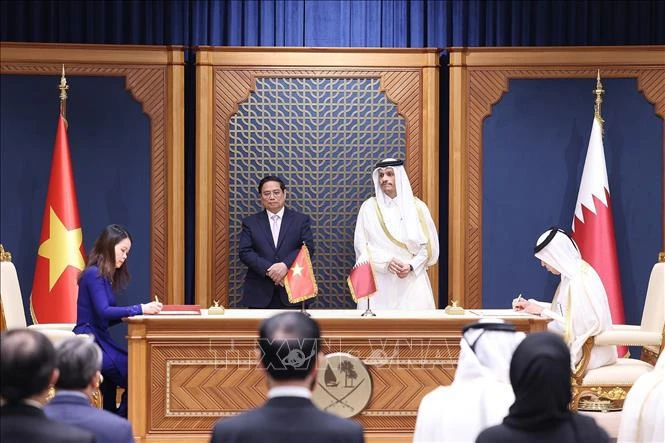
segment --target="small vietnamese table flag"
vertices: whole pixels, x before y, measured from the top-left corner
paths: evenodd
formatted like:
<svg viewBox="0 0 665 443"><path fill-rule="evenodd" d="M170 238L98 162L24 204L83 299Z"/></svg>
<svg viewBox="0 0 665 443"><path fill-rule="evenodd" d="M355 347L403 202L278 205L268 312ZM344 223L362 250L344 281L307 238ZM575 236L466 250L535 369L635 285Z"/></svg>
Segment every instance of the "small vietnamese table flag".
<svg viewBox="0 0 665 443"><path fill-rule="evenodd" d="M34 323L76 323L76 304L78 289L77 279L80 272L85 266L81 228L67 134L66 121L64 115L64 101L67 87L63 69L63 76L61 80L61 111L57 127L52 164L38 249L30 303L31 312Z"/></svg>
<svg viewBox="0 0 665 443"><path fill-rule="evenodd" d="M297 303L317 296L318 290L309 253L307 246L303 243L301 249L284 279L285 286L290 303Z"/></svg>
<svg viewBox="0 0 665 443"><path fill-rule="evenodd" d="M354 301L358 302L359 299L373 295L376 291L376 285L370 262L363 262L354 266L347 279L347 282L351 292Z"/></svg>

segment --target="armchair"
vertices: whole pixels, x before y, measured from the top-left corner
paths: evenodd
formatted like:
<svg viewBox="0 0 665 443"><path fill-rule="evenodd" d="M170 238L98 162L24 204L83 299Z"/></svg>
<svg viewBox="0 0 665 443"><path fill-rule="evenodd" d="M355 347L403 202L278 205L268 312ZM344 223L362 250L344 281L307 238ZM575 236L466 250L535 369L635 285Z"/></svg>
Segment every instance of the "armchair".
<svg viewBox="0 0 665 443"><path fill-rule="evenodd" d="M54 345L62 340L75 335L73 331L75 324L71 323L62 323L40 324L27 326L27 322L23 305L23 300L16 269L11 260L11 254L3 249L4 248L0 243L0 330L29 327L40 332L49 338ZM97 388L93 394L91 401L95 407L102 408L102 403L101 394ZM49 399L53 397L55 389L51 388L49 394Z"/></svg>
<svg viewBox="0 0 665 443"><path fill-rule="evenodd" d="M5 250L0 243L0 309L2 312L2 330L27 327L27 323L23 303L22 295L16 269L11 260L11 254ZM54 323L48 324L29 325L30 328L40 331L55 343L74 334L72 331L75 325L72 323Z"/></svg>
<svg viewBox="0 0 665 443"><path fill-rule="evenodd" d="M588 339L583 346L583 355L572 376L572 391L571 409L593 411L621 410L627 393L635 381L643 374L653 370L653 364L663 350L665 327L665 253L660 252L658 261L654 266L650 275L642 318L641 325L613 325L613 329ZM642 359L619 358L614 364L590 370L587 370L591 350L594 345L623 345L643 347Z"/></svg>

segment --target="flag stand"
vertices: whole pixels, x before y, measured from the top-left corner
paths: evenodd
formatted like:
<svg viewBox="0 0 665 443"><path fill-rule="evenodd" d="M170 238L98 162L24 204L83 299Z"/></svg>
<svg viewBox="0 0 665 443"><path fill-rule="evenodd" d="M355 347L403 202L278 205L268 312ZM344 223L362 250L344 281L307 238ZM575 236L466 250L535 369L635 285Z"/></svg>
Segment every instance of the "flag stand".
<svg viewBox="0 0 665 443"><path fill-rule="evenodd" d="M311 317L311 314L306 311L305 306L305 302L303 299L301 306L301 310L300 312L305 315L309 317Z"/></svg>
<svg viewBox="0 0 665 443"><path fill-rule="evenodd" d="M371 297L368 297L367 300L367 309L360 315L363 316L368 316L375 317L376 315L370 308L370 301Z"/></svg>

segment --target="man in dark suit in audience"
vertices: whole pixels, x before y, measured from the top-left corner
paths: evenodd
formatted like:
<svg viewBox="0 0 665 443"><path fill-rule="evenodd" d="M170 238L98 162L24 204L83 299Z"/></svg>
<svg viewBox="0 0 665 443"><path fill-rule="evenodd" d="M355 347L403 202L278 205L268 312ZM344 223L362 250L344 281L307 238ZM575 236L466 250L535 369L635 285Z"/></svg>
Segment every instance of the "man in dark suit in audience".
<svg viewBox="0 0 665 443"><path fill-rule="evenodd" d="M95 435L97 443L134 443L131 425L127 420L106 410L94 408L91 404L92 393L99 387L101 374L102 354L93 337L85 334L74 336L63 341L56 346L56 358L60 376L56 384L56 395L44 408L46 415L50 418L59 422L76 426L90 431Z"/></svg>
<svg viewBox="0 0 665 443"><path fill-rule="evenodd" d="M44 415L43 406L46 402L49 386L55 383L59 374L56 364L55 351L49 339L41 333L28 329L13 329L3 332L0 338L0 394L6 403L0 408L0 442L5 443L43 442L56 443L86 443L95 441L93 434L85 430L51 420Z"/></svg>
<svg viewBox="0 0 665 443"><path fill-rule="evenodd" d="M248 443L267 441L274 443L287 443L303 441L320 443L337 442L352 443L364 441L362 426L354 421L338 417L318 409L311 401L311 392L316 382L318 368L325 358L319 350L320 342L320 332L318 324L308 316L298 312L285 312L263 321L260 327L259 348L262 369L266 371L269 389L268 400L263 406L234 417L220 419L213 428L211 443Z"/></svg>
<svg viewBox="0 0 665 443"><path fill-rule="evenodd" d="M250 308L261 308L276 309L292 307L284 287L284 277L305 242L311 255L314 249L310 217L285 207L286 187L281 178L274 176L265 176L258 185L259 197L264 210L243 219L238 249L240 259L248 268L243 287L243 304Z"/></svg>

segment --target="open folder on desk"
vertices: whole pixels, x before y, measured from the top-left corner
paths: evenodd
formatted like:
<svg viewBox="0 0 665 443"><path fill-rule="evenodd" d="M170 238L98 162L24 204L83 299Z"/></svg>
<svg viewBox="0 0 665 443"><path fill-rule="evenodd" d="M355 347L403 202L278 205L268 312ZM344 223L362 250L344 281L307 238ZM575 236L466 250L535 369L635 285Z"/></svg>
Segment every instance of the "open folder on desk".
<svg viewBox="0 0 665 443"><path fill-rule="evenodd" d="M201 315L201 310L200 305L178 305L172 304L170 305L163 305L162 310L158 313L161 315Z"/></svg>
<svg viewBox="0 0 665 443"><path fill-rule="evenodd" d="M468 311L481 317L500 317L523 316L530 316L531 314L521 311L515 311L512 309L472 309Z"/></svg>

